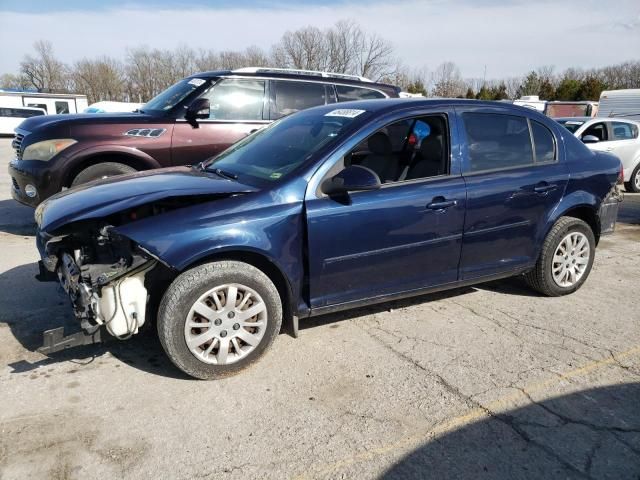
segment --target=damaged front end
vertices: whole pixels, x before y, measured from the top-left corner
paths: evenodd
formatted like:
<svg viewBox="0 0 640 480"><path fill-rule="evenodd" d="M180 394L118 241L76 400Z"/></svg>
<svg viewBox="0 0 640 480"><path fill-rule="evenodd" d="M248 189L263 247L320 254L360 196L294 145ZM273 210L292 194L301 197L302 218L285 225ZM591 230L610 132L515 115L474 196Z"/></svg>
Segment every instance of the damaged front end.
<svg viewBox="0 0 640 480"><path fill-rule="evenodd" d="M40 263L39 280L49 280L56 278L70 299L74 313L82 328L82 335L77 334L65 338L59 328L45 333L44 346L39 350L43 353L50 353L77 345L83 345L103 340L105 332L118 339L126 339L137 333L145 323L148 298L148 293L145 281L148 273L158 265L157 261L127 238L116 233L113 226L94 222L81 222L53 237L38 231L38 246L43 259Z"/></svg>

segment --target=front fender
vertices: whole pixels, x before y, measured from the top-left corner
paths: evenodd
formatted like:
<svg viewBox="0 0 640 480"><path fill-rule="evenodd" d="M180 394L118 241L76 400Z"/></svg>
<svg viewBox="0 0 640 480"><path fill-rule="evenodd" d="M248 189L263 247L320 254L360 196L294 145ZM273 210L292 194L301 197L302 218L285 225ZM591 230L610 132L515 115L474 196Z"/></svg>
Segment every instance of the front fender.
<svg viewBox="0 0 640 480"><path fill-rule="evenodd" d="M274 264L287 279L295 302L301 297L304 269L303 247L304 230L302 198L288 203L273 203L273 199L266 193L249 196L237 196L187 207L137 221L116 228L116 232L129 238L169 267L181 272L209 257L221 254L237 252L248 252L261 256Z"/></svg>
<svg viewBox="0 0 640 480"><path fill-rule="evenodd" d="M149 169L161 168L162 166L155 158L143 151L136 148L113 144L107 144L91 147L73 152L73 155L69 156L67 160L68 164L72 168L80 164L93 157L107 155L117 155L130 158Z"/></svg>

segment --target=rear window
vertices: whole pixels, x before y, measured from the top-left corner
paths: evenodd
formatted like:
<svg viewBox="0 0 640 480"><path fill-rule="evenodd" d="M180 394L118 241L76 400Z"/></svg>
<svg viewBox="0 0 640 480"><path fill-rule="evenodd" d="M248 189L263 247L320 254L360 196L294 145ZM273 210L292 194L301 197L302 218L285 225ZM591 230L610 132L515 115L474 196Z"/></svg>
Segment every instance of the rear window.
<svg viewBox="0 0 640 480"><path fill-rule="evenodd" d="M324 84L319 83L303 82L272 80L271 85L274 90L275 106L274 110L271 115L272 119L277 119L295 112L316 106L326 104L326 94Z"/></svg>
<svg viewBox="0 0 640 480"><path fill-rule="evenodd" d="M512 115L476 113L467 112L462 115L467 137L467 145L469 160L469 171L474 172L530 165L534 163L533 152L527 119L523 117Z"/></svg>
<svg viewBox="0 0 640 480"><path fill-rule="evenodd" d="M342 102L347 101L373 99L386 98L385 95L378 91L366 88L362 88L353 86L339 85L335 85L338 97L338 101Z"/></svg>
<svg viewBox="0 0 640 480"><path fill-rule="evenodd" d="M535 148L535 157L536 163L547 163L555 161L556 156L555 153L555 141L552 132L546 127L538 122L532 120L530 122Z"/></svg>

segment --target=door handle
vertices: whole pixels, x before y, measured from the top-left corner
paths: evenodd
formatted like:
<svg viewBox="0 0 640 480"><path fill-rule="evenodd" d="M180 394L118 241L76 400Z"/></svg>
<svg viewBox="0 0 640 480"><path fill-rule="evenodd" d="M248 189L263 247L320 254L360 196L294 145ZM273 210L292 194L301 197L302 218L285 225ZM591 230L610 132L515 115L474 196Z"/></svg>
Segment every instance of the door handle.
<svg viewBox="0 0 640 480"><path fill-rule="evenodd" d="M432 210L444 210L450 207L457 205L457 200L447 200L443 197L436 197L425 207Z"/></svg>
<svg viewBox="0 0 640 480"><path fill-rule="evenodd" d="M557 189L557 185L552 184L542 183L534 187L534 192L537 193L541 194L545 194L556 189Z"/></svg>

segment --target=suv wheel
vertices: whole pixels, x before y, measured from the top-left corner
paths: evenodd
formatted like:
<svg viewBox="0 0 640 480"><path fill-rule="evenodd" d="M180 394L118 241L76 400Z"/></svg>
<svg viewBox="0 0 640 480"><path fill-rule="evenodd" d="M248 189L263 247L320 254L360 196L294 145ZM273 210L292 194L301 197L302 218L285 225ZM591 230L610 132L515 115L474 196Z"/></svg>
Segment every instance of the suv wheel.
<svg viewBox="0 0 640 480"><path fill-rule="evenodd" d="M638 164L632 173L629 182L625 182L625 189L627 192L640 193L640 164Z"/></svg>
<svg viewBox="0 0 640 480"><path fill-rule="evenodd" d="M99 179L102 179L114 176L137 172L134 168L124 164L115 162L103 162L88 167L81 171L74 179L71 186L75 186Z"/></svg>
<svg viewBox="0 0 640 480"><path fill-rule="evenodd" d="M158 332L161 343L170 360L182 371L193 377L201 379L213 379L232 375L249 366L262 356L278 335L282 321L282 303L276 287L262 271L250 265L235 261L219 261L202 265L185 272L176 278L166 292L161 302L158 314Z"/></svg>
<svg viewBox="0 0 640 480"><path fill-rule="evenodd" d="M561 217L552 228L545 239L540 256L534 269L526 274L525 278L531 287L544 295L553 296L560 296L574 292L586 281L593 264L595 253L595 237L589 225L585 222L579 219L571 217Z"/></svg>

